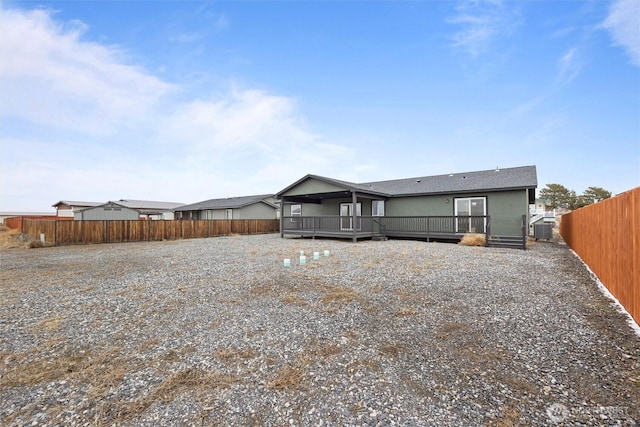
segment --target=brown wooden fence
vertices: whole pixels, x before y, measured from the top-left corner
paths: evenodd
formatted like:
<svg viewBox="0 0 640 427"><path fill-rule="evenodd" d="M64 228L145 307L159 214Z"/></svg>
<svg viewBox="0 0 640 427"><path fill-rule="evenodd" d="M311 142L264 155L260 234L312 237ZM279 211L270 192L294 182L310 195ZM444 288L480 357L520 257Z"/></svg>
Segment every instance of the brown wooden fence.
<svg viewBox="0 0 640 427"><path fill-rule="evenodd" d="M40 240L43 233L46 245L64 245L150 241L213 237L234 234L248 234L275 233L279 231L279 220L160 220L150 221L128 220L92 221L56 221L24 220L22 224L22 232Z"/></svg>
<svg viewBox="0 0 640 427"><path fill-rule="evenodd" d="M640 187L614 197L561 216L560 233L565 241L589 267L606 287L620 302L636 321L640 325Z"/></svg>
<svg viewBox="0 0 640 427"><path fill-rule="evenodd" d="M65 220L73 220L73 217L60 217L53 215L49 216L23 216L9 217L4 219L4 223L7 227L18 230L22 232L23 224L23 220L44 220L48 221Z"/></svg>

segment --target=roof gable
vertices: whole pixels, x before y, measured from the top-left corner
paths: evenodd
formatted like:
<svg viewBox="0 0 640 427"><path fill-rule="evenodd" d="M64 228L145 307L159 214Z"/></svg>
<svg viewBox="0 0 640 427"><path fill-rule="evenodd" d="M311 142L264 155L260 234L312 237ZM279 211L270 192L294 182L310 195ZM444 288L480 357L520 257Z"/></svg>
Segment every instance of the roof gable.
<svg viewBox="0 0 640 427"><path fill-rule="evenodd" d="M358 184L346 181L315 175L309 174L277 193L276 197L301 195L315 193L315 194L324 193L335 193L347 191L352 191L364 193L371 193L383 196L387 194L381 194L366 184Z"/></svg>

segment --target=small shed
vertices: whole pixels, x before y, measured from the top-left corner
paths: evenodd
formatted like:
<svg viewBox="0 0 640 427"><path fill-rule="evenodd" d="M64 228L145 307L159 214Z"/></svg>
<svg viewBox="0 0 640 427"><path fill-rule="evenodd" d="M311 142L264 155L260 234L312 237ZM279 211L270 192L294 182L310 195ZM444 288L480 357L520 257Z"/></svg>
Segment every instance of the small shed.
<svg viewBox="0 0 640 427"><path fill-rule="evenodd" d="M74 213L74 220L138 220L141 214L139 210L133 209L114 202L109 202L94 207L90 207Z"/></svg>

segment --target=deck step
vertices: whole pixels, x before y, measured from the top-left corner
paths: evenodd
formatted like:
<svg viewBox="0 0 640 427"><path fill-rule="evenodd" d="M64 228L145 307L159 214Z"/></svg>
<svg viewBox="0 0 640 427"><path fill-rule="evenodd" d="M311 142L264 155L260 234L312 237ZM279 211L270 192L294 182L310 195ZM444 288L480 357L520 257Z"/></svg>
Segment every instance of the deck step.
<svg viewBox="0 0 640 427"><path fill-rule="evenodd" d="M487 244L490 247L513 248L516 249L522 249L526 247L522 237L520 236L498 236L494 235L489 237Z"/></svg>

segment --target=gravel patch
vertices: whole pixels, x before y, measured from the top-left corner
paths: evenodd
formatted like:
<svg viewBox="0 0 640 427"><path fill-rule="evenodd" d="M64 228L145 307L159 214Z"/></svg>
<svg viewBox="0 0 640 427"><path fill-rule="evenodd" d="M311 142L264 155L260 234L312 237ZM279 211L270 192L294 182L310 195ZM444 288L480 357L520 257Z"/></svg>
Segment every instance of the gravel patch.
<svg viewBox="0 0 640 427"><path fill-rule="evenodd" d="M526 251L397 240L353 243L333 240L281 239L277 234L160 242L81 246L0 251L0 424L10 426L35 425L101 425L146 426L193 425L349 426L572 425L636 425L640 419L640 339L623 315L606 298L581 262L563 244L539 242ZM306 251L307 264L299 265L299 250ZM283 258L291 258L292 266L283 268Z"/></svg>

